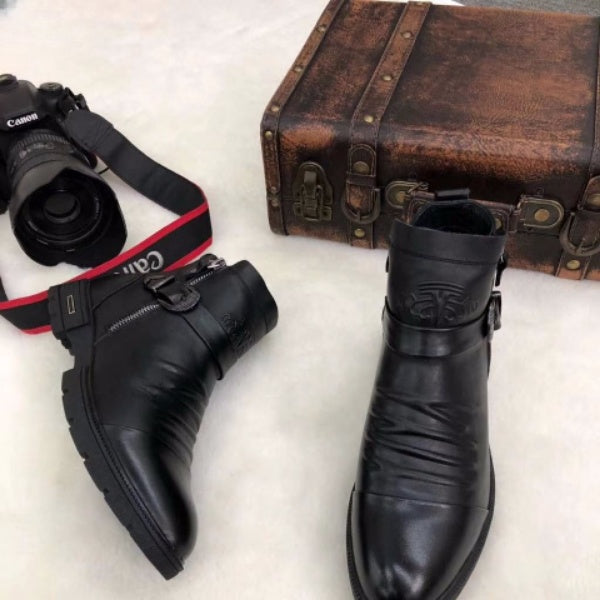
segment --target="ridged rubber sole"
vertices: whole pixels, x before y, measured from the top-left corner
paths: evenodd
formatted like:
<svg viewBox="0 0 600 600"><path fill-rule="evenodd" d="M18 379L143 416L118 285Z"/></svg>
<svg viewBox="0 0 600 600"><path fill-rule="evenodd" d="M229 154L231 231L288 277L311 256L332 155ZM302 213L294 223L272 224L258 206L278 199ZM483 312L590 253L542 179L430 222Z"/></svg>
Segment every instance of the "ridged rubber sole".
<svg viewBox="0 0 600 600"><path fill-rule="evenodd" d="M110 445L96 416L89 384L93 341L93 326L88 295L89 287L86 282L77 282L50 289L49 295L49 310L54 334L75 358L74 368L64 373L62 380L63 404L72 439L90 476L103 495L109 507L129 533L134 541L165 579L171 579L184 568L138 496ZM72 317L77 314L77 321Z"/></svg>
<svg viewBox="0 0 600 600"><path fill-rule="evenodd" d="M482 553L492 523L495 503L495 477L492 463L491 467L490 500L489 511L480 534L473 549L450 585L436 600L456 600L466 585ZM347 560L352 591L355 600L369 600L361 585L356 568L353 549L351 523L353 490L350 496L348 511L346 533Z"/></svg>

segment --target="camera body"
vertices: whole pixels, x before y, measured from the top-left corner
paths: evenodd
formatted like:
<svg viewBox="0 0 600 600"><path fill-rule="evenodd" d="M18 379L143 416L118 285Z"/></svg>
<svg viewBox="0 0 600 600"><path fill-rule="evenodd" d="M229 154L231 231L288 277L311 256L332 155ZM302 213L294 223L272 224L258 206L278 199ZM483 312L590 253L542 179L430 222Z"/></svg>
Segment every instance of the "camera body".
<svg viewBox="0 0 600 600"><path fill-rule="evenodd" d="M97 158L85 150L71 138L63 125L66 117L72 110L88 110L83 95L76 95L58 83L45 83L38 88L29 82L6 74L0 76L0 214L8 209L14 233L24 251L35 261L45 265L55 265L63 261L82 267L95 266L117 255L125 244L126 232L124 221L114 192L94 170L97 164Z"/></svg>

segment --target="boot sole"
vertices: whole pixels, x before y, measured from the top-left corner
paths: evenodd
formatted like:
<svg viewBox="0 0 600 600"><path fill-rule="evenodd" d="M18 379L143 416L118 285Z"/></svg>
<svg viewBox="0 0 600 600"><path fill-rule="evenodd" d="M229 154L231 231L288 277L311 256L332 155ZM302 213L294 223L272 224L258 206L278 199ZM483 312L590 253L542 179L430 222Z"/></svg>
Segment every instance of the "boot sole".
<svg viewBox="0 0 600 600"><path fill-rule="evenodd" d="M96 414L89 385L92 359L93 335L93 323L90 317L82 326L68 330L64 327L65 317L63 309L66 296L76 294L76 305L87 307L84 314L91 315L90 304L86 292L89 288L83 284L67 288L52 288L49 293L49 308L54 335L61 341L75 359L74 368L63 373L62 381L63 405L71 436L89 474L112 511L127 530L136 544L166 580L172 578L183 569L183 564L175 555L171 547L139 497L121 465L106 436Z"/></svg>
<svg viewBox="0 0 600 600"><path fill-rule="evenodd" d="M490 529L494 511L495 501L495 478L493 464L491 465L490 498L489 512L484 523L482 531L466 561L462 566L454 579L445 591L435 600L456 600L466 585L480 557L486 541ZM351 525L352 499L352 494L351 492L348 510L346 533L347 562L348 566L352 591L355 600L369 600L360 583L355 563L353 549Z"/></svg>

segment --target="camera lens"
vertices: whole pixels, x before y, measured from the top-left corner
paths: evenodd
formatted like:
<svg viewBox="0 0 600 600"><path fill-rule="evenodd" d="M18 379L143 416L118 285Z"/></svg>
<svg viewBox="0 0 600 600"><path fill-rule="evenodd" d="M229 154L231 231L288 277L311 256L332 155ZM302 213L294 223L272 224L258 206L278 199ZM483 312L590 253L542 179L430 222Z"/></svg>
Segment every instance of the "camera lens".
<svg viewBox="0 0 600 600"><path fill-rule="evenodd" d="M10 213L16 237L27 254L41 264L51 265L66 262L83 267L95 266L117 255L125 242L126 234L124 222L115 196L111 189L88 165L86 158L64 138L50 131L31 131L18 141L10 150L7 165L13 188L13 193L10 204Z"/></svg>
<svg viewBox="0 0 600 600"><path fill-rule="evenodd" d="M83 244L87 238L94 235L97 228L102 225L102 217L105 212L101 206L101 201L96 189L78 173L66 171L48 184L35 191L23 205L19 229L22 234L29 234L50 245L67 249Z"/></svg>
<svg viewBox="0 0 600 600"><path fill-rule="evenodd" d="M78 200L74 195L69 192L62 191L54 193L48 197L44 205L43 210L45 216L48 221L55 224L63 224L71 222L76 219L80 212L80 208Z"/></svg>

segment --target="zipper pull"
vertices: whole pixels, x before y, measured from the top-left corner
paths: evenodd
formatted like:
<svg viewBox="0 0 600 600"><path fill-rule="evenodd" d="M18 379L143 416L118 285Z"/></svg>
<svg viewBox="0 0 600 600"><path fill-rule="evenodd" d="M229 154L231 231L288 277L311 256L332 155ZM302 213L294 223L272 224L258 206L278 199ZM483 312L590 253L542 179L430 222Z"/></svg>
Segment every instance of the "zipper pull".
<svg viewBox="0 0 600 600"><path fill-rule="evenodd" d="M221 269L227 267L226 261L222 258L220 258L214 257L205 268L212 271L216 271Z"/></svg>
<svg viewBox="0 0 600 600"><path fill-rule="evenodd" d="M201 299L200 293L192 286L227 266L225 260L214 255L208 254L174 274L165 272L147 276L144 281L145 287L154 294L159 304L164 308L172 312L186 312L195 308Z"/></svg>
<svg viewBox="0 0 600 600"><path fill-rule="evenodd" d="M189 265L182 274L186 280L193 279L196 281L200 277L205 277L226 267L227 265L224 259L211 254L204 256L196 262Z"/></svg>
<svg viewBox="0 0 600 600"><path fill-rule="evenodd" d="M208 271L216 271L227 266L224 259L218 257L212 254L206 254L200 258L200 259L184 268L182 275L186 278L204 273Z"/></svg>

